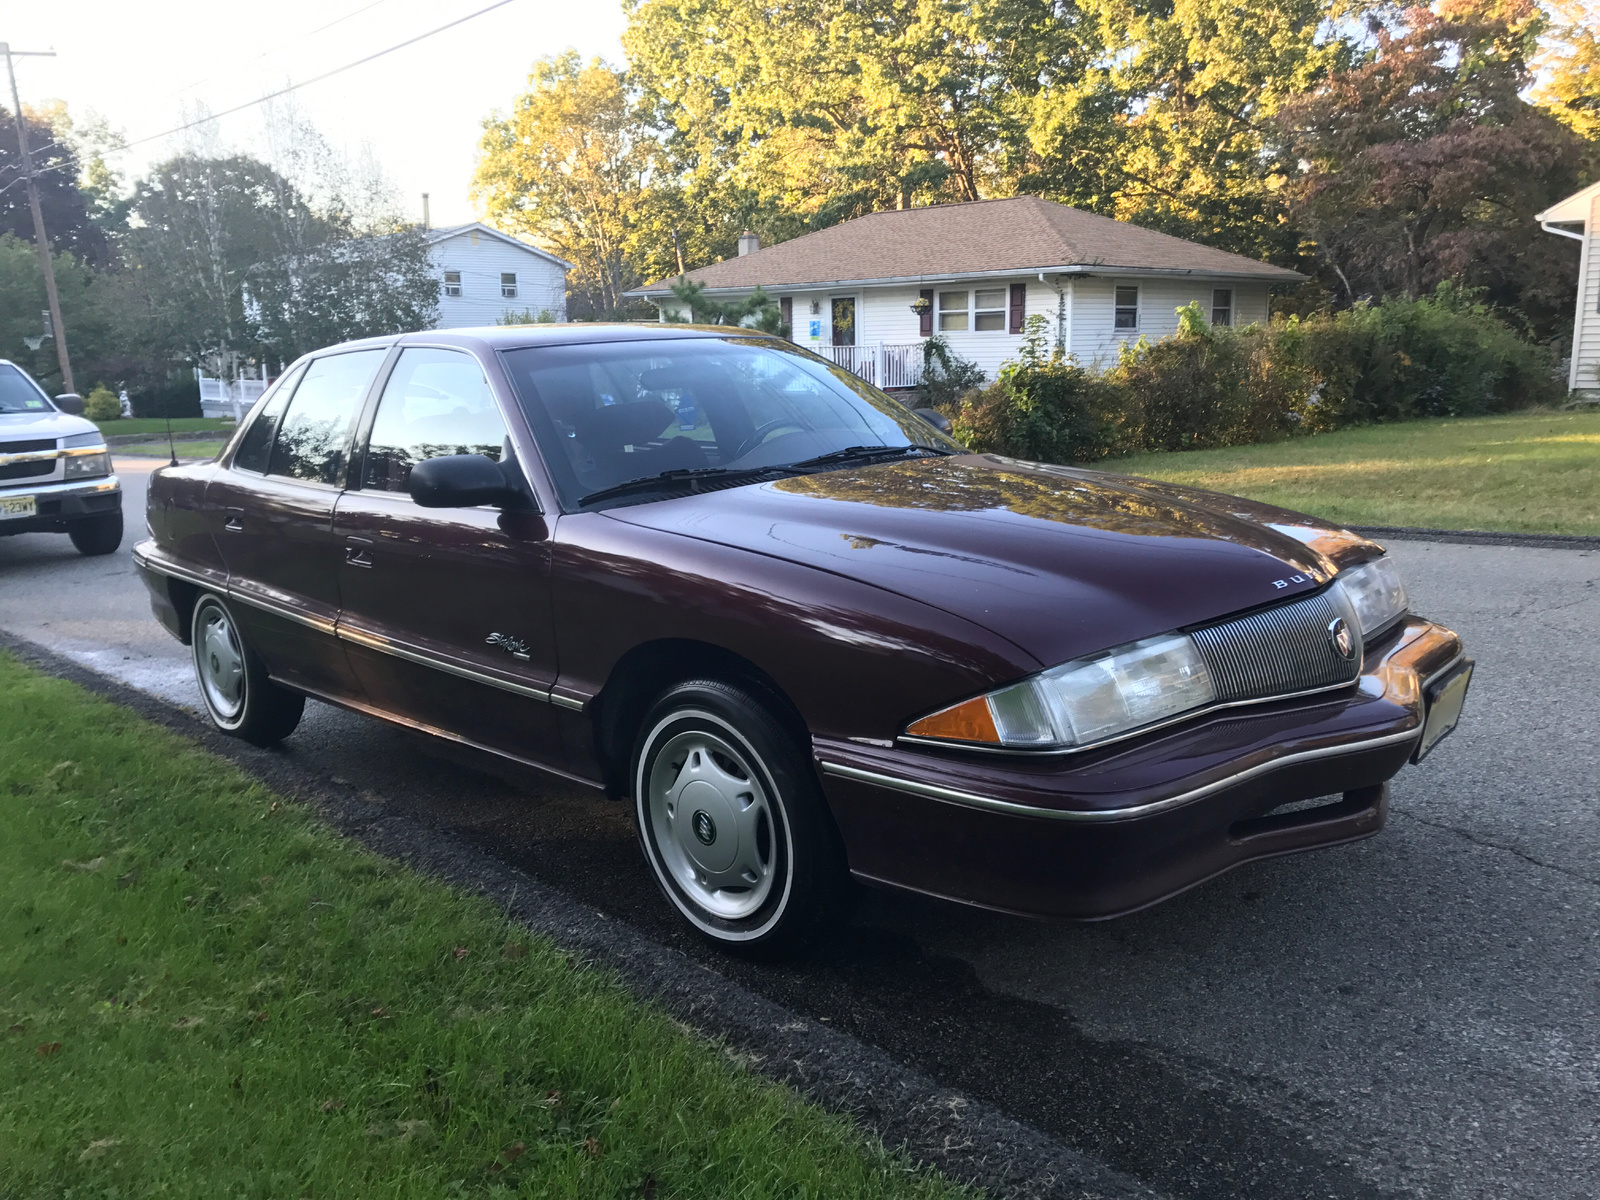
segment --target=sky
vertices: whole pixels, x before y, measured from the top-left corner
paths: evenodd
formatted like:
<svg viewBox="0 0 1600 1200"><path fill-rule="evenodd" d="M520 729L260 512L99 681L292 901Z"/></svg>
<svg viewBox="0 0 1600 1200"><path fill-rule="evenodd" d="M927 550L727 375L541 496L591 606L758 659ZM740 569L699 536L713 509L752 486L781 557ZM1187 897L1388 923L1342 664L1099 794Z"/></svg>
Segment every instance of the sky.
<svg viewBox="0 0 1600 1200"><path fill-rule="evenodd" d="M18 50L56 50L58 58L17 58L17 83L25 107L60 99L76 121L96 112L132 142L171 128L194 116L195 102L216 113L355 60L485 7L491 0L275 0L269 5L193 0L53 0L0 8L0 38ZM505 110L524 87L534 59L568 49L621 62L620 35L625 22L619 0L513 0L505 6L391 55L293 93L300 116L311 121L332 144L354 158L368 148L395 186L407 215L421 219L421 193L429 192L432 224L453 224L477 219L468 193L482 121L495 109ZM258 109L217 120L211 128L225 148L245 152L261 149L264 131ZM131 148L116 160L130 180L183 146L183 134Z"/></svg>

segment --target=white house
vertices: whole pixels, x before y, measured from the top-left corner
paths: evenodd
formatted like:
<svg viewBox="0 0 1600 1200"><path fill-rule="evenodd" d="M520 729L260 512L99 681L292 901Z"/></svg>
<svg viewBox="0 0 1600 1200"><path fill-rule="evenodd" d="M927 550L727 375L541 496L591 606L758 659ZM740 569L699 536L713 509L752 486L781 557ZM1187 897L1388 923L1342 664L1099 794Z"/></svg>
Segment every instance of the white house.
<svg viewBox="0 0 1600 1200"><path fill-rule="evenodd" d="M566 320L566 274L573 264L514 237L477 222L428 230L426 237L430 257L441 283L437 329L494 325L507 315L558 321Z"/></svg>
<svg viewBox="0 0 1600 1200"><path fill-rule="evenodd" d="M753 234L741 236L739 256L686 273L714 299L734 299L759 287L778 301L795 340L884 388L913 386L920 370L923 341L938 332L956 353L979 364L991 376L1018 352L1026 320L1037 313L1046 319L1051 340L1085 365L1106 366L1115 360L1119 344L1143 336L1154 340L1177 331L1176 309L1195 301L1215 324L1240 325L1267 320L1270 286L1302 281L1296 272L1034 197L1022 197L879 212L763 249ZM676 318L682 308L665 279L629 294L656 302L663 320Z"/></svg>
<svg viewBox="0 0 1600 1200"><path fill-rule="evenodd" d="M1600 182L1571 195L1535 217L1547 232L1578 240L1581 244L1580 263L1568 390L1600 393Z"/></svg>

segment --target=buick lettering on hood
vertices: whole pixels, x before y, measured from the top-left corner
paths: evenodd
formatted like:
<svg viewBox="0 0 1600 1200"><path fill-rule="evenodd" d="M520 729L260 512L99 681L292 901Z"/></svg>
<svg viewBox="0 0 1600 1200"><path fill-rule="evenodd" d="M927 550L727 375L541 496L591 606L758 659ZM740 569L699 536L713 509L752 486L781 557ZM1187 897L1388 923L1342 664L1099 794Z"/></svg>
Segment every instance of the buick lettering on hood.
<svg viewBox="0 0 1600 1200"><path fill-rule="evenodd" d="M1456 726L1473 669L1456 634L1412 612L1402 578L1380 545L1327 523L1246 500L1109 473L971 454L920 415L831 363L772 336L715 328L588 325L427 333L341 345L301 359L265 394L215 462L161 469L149 486L149 537L134 550L157 617L192 649L199 694L219 729L265 746L292 734L308 696L528 764L632 805L643 858L669 904L700 933L731 950L774 947L825 931L854 880L1025 915L1085 919L1119 916L1175 895L1244 862L1368 838L1384 827L1389 781Z"/></svg>

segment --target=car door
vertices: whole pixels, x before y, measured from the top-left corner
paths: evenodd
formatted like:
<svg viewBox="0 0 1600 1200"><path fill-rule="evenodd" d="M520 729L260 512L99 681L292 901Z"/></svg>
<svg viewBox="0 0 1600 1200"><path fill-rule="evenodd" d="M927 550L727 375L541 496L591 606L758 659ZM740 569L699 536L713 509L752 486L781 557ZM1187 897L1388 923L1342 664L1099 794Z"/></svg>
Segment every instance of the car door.
<svg viewBox="0 0 1600 1200"><path fill-rule="evenodd" d="M560 733L548 698L557 668L551 624L549 585L550 546L547 523L537 510L503 512L491 507L434 509L417 506L406 491L411 469L419 461L445 455L476 453L497 460L511 452L504 418L480 362L462 349L405 347L392 366L370 419L360 470L339 502L333 528L340 548L341 638L370 703L386 713L545 765L560 765Z"/></svg>
<svg viewBox="0 0 1600 1200"><path fill-rule="evenodd" d="M336 698L352 698L360 689L335 633L339 606L339 553L332 530L333 511L345 477L356 420L372 380L388 350L379 348L324 355L310 362L291 393L285 388L252 422L229 465L207 488L207 505L218 520L216 540L229 574L228 590L235 616L272 676L298 688Z"/></svg>

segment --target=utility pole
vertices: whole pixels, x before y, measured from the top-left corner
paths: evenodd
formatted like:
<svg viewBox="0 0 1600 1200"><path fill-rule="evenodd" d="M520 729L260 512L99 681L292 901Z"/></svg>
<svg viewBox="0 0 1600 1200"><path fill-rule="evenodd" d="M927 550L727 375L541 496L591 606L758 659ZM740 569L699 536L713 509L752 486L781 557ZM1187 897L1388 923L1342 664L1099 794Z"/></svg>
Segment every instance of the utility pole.
<svg viewBox="0 0 1600 1200"><path fill-rule="evenodd" d="M76 393L67 347L65 326L62 318L51 252L34 175L26 125L23 118L13 62L13 57L54 57L56 52L29 52L12 50L7 43L0 42L0 52L5 55L13 104L13 115L35 234L36 250L44 280L63 386L65 393Z"/></svg>

